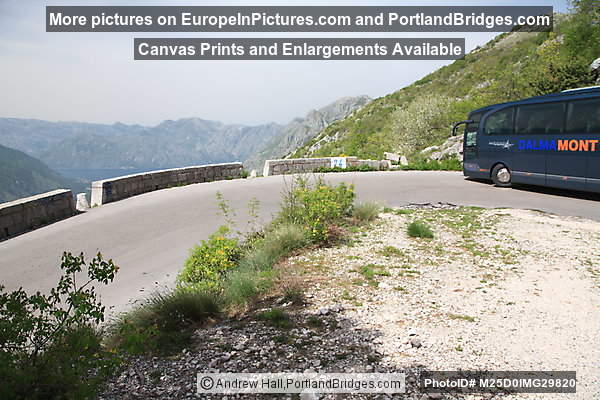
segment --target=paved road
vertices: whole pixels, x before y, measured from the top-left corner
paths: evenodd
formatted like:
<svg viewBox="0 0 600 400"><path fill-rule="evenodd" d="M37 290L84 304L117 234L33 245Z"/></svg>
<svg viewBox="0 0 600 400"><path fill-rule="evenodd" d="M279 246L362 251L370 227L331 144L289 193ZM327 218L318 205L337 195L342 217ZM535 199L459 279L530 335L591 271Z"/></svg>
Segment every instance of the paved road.
<svg viewBox="0 0 600 400"><path fill-rule="evenodd" d="M261 218L266 221L278 208L280 195L289 177L278 176L257 179L227 181L199 184L153 192L96 208L88 212L0 243L0 282L10 290L21 286L30 291L39 290L46 291L55 284L58 276L58 266L61 254L65 250L90 256L100 251L107 257L113 258L121 268L114 283L100 291L104 303L113 311L123 310L132 302L157 289L172 284L188 253L188 249L214 231L222 223L214 197L219 190L238 212L238 220L246 221L245 204L254 196L261 202ZM600 220L600 202L597 196L572 196L567 193L540 191L529 189L500 189L487 184L465 180L461 174L452 172L371 172L327 174L327 179L333 182L345 181L354 183L360 200L375 200L390 206L400 206L412 203L441 202L488 207L504 207L534 209L562 215L570 215Z"/></svg>

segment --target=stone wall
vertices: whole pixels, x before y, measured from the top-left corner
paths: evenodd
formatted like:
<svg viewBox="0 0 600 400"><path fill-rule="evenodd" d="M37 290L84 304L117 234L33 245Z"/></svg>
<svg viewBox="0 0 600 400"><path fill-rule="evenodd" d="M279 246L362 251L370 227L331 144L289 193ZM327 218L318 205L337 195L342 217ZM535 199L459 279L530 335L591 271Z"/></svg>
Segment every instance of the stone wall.
<svg viewBox="0 0 600 400"><path fill-rule="evenodd" d="M279 175L283 174L302 173L307 173L314 172L318 167L331 168L331 157L324 157L322 158L303 158L289 159L267 160L265 163L263 171L263 176ZM368 165L377 169L388 169L390 164L384 160L360 160L356 157L346 157L346 167L355 167L363 165Z"/></svg>
<svg viewBox="0 0 600 400"><path fill-rule="evenodd" d="M30 197L0 204L0 240L4 239L71 216L76 213L75 206L75 202L71 191L60 189Z"/></svg>
<svg viewBox="0 0 600 400"><path fill-rule="evenodd" d="M240 162L236 163L217 164L179 168L137 174L92 182L91 201L91 206L100 205L116 201L144 193L175 186L229 179L238 178L242 177L243 166Z"/></svg>

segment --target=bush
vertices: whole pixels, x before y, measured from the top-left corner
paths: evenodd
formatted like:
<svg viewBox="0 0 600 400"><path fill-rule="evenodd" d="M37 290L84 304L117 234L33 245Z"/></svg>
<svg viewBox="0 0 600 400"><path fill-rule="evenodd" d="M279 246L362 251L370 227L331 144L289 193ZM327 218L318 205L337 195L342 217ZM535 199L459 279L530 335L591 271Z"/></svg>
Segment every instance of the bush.
<svg viewBox="0 0 600 400"><path fill-rule="evenodd" d="M84 398L93 397L102 381L118 366L118 358L103 350L101 344L101 334L95 329L96 325L104 320L104 308L97 299L93 283L100 283L106 285L113 280L118 269L111 260L104 260L100 253L86 265L83 254L77 256L64 252L60 266L63 272L56 287L48 295L40 294L28 295L21 289L6 294L0 286L0 383L0 399L20 399ZM86 276L81 285L76 284L75 275L80 279Z"/></svg>
<svg viewBox="0 0 600 400"><path fill-rule="evenodd" d="M441 160L434 160L424 159L411 161L409 165L401 166L401 169L406 170L429 170L458 171L462 170L462 162L455 157L449 157Z"/></svg>
<svg viewBox="0 0 600 400"><path fill-rule="evenodd" d="M366 164L356 166L349 166L345 168L337 167L319 167L314 170L315 173L321 173L344 172L363 172L378 171L378 168L372 167Z"/></svg>
<svg viewBox="0 0 600 400"><path fill-rule="evenodd" d="M229 228L225 226L221 226L218 231L209 237L208 241L202 241L201 245L194 247L185 263L183 270L179 274L178 279L180 286L193 285L200 289L216 290L221 279L226 271L236 266L236 263L240 255L240 250L237 239L228 238Z"/></svg>
<svg viewBox="0 0 600 400"><path fill-rule="evenodd" d="M378 215L381 210L381 206L377 203L373 202L367 202L363 203L360 203L354 206L352 213L353 217L363 222L368 222L372 221L377 218Z"/></svg>
<svg viewBox="0 0 600 400"><path fill-rule="evenodd" d="M306 227L308 236L313 241L318 243L328 241L328 226L350 214L355 195L352 185L348 186L344 183L334 186L325 183L319 177L312 186L307 179L298 176L292 186L284 195L284 200L278 220Z"/></svg>
<svg viewBox="0 0 600 400"><path fill-rule="evenodd" d="M431 238L435 237L433 233L429 226L425 223L417 220L412 222L408 225L407 232L410 237Z"/></svg>
<svg viewBox="0 0 600 400"><path fill-rule="evenodd" d="M219 315L219 307L217 301L212 295L193 288L179 288L169 293L155 293L145 304L122 315L114 325L109 340L109 345L114 348L118 348L130 354L138 354L149 351L167 353L177 350L189 343L194 327L199 324Z"/></svg>

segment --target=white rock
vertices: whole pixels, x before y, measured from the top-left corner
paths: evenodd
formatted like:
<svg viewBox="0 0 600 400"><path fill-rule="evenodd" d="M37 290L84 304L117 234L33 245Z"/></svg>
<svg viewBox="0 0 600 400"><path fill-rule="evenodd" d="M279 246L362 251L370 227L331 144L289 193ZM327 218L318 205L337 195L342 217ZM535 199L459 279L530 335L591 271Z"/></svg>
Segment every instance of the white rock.
<svg viewBox="0 0 600 400"><path fill-rule="evenodd" d="M400 160L400 164L404 166L407 166L409 164L407 158L405 156L401 156Z"/></svg>
<svg viewBox="0 0 600 400"><path fill-rule="evenodd" d="M396 162L400 161L400 157L401 157L399 154L393 153L384 152L384 156L386 160L394 161Z"/></svg>
<svg viewBox="0 0 600 400"><path fill-rule="evenodd" d="M86 197L86 193L79 193L78 195L77 193L76 209L79 211L84 212L89 210L90 206L88 202Z"/></svg>
<svg viewBox="0 0 600 400"><path fill-rule="evenodd" d="M314 393L307 392L303 392L301 393L300 394L300 399L303 400L318 400L319 398L318 394Z"/></svg>

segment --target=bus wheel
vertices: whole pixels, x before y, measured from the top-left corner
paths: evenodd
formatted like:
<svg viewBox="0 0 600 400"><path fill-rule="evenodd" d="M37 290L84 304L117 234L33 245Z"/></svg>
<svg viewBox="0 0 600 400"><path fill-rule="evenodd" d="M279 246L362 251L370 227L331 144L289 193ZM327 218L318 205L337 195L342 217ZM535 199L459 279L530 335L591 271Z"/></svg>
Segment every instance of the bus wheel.
<svg viewBox="0 0 600 400"><path fill-rule="evenodd" d="M502 164L497 164L493 169L491 175L493 181L496 186L501 187L511 187L511 174L510 170L506 166Z"/></svg>

